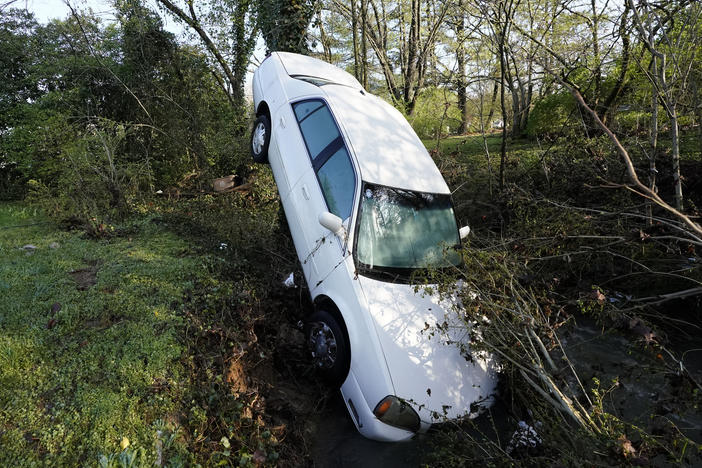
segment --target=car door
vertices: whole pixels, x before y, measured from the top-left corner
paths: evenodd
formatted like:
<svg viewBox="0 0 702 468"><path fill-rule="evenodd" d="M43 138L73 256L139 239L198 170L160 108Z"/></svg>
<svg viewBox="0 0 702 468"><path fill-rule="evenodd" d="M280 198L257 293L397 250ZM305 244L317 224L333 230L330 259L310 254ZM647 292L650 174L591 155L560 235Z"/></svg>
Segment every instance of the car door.
<svg viewBox="0 0 702 468"><path fill-rule="evenodd" d="M297 102L292 105L312 166L292 189L291 194L301 217L300 222L307 244L301 260L311 292L317 288L330 271L340 264L345 254L345 242L318 223L318 218L321 213L328 211L340 217L348 228L352 211L357 183L355 170L343 138L328 106L322 99L308 99Z"/></svg>

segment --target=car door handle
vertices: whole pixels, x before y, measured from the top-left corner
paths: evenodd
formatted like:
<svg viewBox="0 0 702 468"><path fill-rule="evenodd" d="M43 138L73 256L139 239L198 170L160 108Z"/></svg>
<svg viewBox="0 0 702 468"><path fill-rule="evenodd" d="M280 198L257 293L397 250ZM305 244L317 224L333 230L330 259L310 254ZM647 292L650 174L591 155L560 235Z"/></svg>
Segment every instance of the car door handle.
<svg viewBox="0 0 702 468"><path fill-rule="evenodd" d="M310 196L306 185L304 183L301 188L303 195L306 200L310 200Z"/></svg>

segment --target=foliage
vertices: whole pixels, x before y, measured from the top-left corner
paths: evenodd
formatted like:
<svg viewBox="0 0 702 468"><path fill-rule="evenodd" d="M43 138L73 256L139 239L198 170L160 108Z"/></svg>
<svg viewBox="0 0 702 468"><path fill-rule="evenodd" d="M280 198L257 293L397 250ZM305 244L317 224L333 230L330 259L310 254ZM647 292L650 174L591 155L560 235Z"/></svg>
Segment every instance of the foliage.
<svg viewBox="0 0 702 468"><path fill-rule="evenodd" d="M291 243L287 233L282 230L270 173L258 174L255 195L232 194L178 201L165 199L136 205L139 215L113 225L112 236L101 240L86 239L81 233L60 231L34 209L16 204L0 206L0 363L0 423L1 465L23 466L42 463L57 465L151 466L155 463L170 466L215 465L235 466L274 465L281 456L291 465L306 463L307 454L300 436L311 410L323 398L304 362L300 334L291 324L300 318L298 291L284 290L279 281L295 265L290 244L286 256L271 255L269 246ZM300 396L289 402L280 390ZM27 242L37 247L33 250L20 249Z"/></svg>
<svg viewBox="0 0 702 468"><path fill-rule="evenodd" d="M559 93L550 95L537 102L530 114L526 130L526 134L531 138L551 138L563 132L565 125L578 125L573 116L576 109L572 96L566 92Z"/></svg>
<svg viewBox="0 0 702 468"><path fill-rule="evenodd" d="M14 168L13 183L19 185L14 191L21 194L29 178L56 191L61 189L57 182L71 177L64 163L66 156L76 152L76 142L84 140L86 129L98 121L110 121L129 129L113 158L116 169L128 172L137 166L149 166L156 183L163 188L180 183L184 177L209 178L209 170L230 171L238 166L243 150L222 139L241 130L248 120L246 115L234 112L212 76L204 57L198 50L177 44L172 34L165 32L159 17L133 2L120 3L119 23L105 26L95 17L84 15L42 26L33 25L31 18L23 18L24 23L12 23L14 29L7 29L7 41L21 38L26 28L34 27L33 41L29 41L26 78L35 89L33 99L17 99L19 91L7 91L1 101L9 104L7 129L0 133L0 160ZM9 183L9 174L2 178Z"/></svg>
<svg viewBox="0 0 702 468"><path fill-rule="evenodd" d="M437 137L437 132L444 134L452 134L456 132L460 125L460 115L458 110L455 106L456 97L454 93L444 89L434 88L423 90L418 99L413 114L407 117L413 128L420 138L430 139Z"/></svg>
<svg viewBox="0 0 702 468"><path fill-rule="evenodd" d="M269 170L249 165L244 79L259 31L269 49L307 52L317 34L325 57L367 75L372 90L402 106L429 147L452 190L457 216L477 233L465 250L466 267L458 273L478 296L464 296L466 328L482 324L471 345L502 355L505 379L503 414L472 423L450 424L437 430L431 464L451 466L486 460L497 465L693 463L700 459L685 427L669 422L700 405L700 386L675 338L698 329L699 316L679 316L681 310L699 310L699 243L654 207L649 216L639 196L626 189L626 170L601 130L562 85L569 82L624 141L642 180L651 174L649 158L656 156L660 195L671 200L677 174L674 138L666 136L677 120L687 212L696 217L700 203L700 121L699 6L694 2L659 1L654 18L646 3L637 4L641 25L631 9L604 2L410 2L275 0L212 0L184 3L178 17L203 41L198 46L182 42L164 29L160 16L140 0L115 1L115 21L107 23L89 12L41 25L27 11L2 7L0 42L0 200L28 196L33 205L1 205L0 274L0 464L203 465L308 464L303 426L309 423L310 401L322 397L305 366L295 324L309 306L301 293L280 291L279 281L297 266ZM488 127L500 111L499 90L505 93L506 119L514 139L492 134L440 140L460 125L454 95L458 75ZM563 344L576 342L590 320L598 323L586 348L595 350L602 339L608 352L635 365L616 367L614 374L594 368L600 362ZM515 422L522 420L537 427L543 441L539 449L516 453L506 449ZM249 192L216 196L202 193L212 177L230 173L253 184ZM643 381L661 397L654 408L635 406L648 401L625 392ZM100 238L89 240L74 232L57 231L34 207ZM650 148L652 93L659 92L658 147ZM504 142L506 184L496 189L496 156ZM652 69L654 50L668 58ZM461 52L465 70L450 70ZM657 24L649 38L639 30ZM518 139L525 125L529 140ZM297 403L284 395L303 395ZM443 278L447 289L456 277ZM37 249L18 250L28 242ZM53 302L63 305L51 315Z"/></svg>
<svg viewBox="0 0 702 468"><path fill-rule="evenodd" d="M124 126L103 120L96 125L90 124L79 140L66 145L61 156L65 165L56 184L49 186L35 180L30 180L30 189L29 200L43 207L45 212L60 219L71 219L93 235L103 235L112 223L123 220L129 211L129 203L152 187L152 173L149 159L133 162L118 162L118 156L123 147L128 131Z"/></svg>
<svg viewBox="0 0 702 468"><path fill-rule="evenodd" d="M308 49L307 29L315 10L316 4L315 0L258 0L256 4L258 25L269 51L286 51L300 53L306 53Z"/></svg>
<svg viewBox="0 0 702 468"><path fill-rule="evenodd" d="M0 135L4 134L12 125L12 113L16 105L27 100L36 98L38 91L35 80L31 77L33 56L32 49L36 47L36 30L38 26L32 15L25 11L13 9L4 13L0 19L0 42L3 46L3 53L0 57Z"/></svg>
<svg viewBox="0 0 702 468"><path fill-rule="evenodd" d="M232 107L238 112L242 112L245 107L244 84L248 63L255 46L258 32L254 11L256 2L250 0L213 0L198 2L187 1L181 4L177 1L159 0L158 4L178 22L188 26L193 37L198 37L203 48L207 52L209 70L217 82L220 91L226 95Z"/></svg>

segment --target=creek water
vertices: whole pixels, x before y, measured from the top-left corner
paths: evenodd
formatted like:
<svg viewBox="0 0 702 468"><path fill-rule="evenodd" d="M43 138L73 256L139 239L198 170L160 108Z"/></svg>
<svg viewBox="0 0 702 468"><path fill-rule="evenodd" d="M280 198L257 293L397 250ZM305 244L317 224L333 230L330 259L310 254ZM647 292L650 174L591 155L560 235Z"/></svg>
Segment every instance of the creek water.
<svg viewBox="0 0 702 468"><path fill-rule="evenodd" d="M587 392L595 386L594 379L599 379L601 390L607 390L602 402L603 407L610 413L659 437L669 436L673 426L697 444L702 443L702 412L690 398L690 382L678 372L679 366L667 356L620 331L602 328L591 319L580 317L576 326L561 334L560 338L570 360ZM405 443L383 443L366 439L358 433L347 412L341 396L337 393L329 400L324 409L313 421L312 456L316 467L420 467L423 452L429 449L430 435L419 435ZM702 349L702 340L691 335L683 339L676 339L673 353L678 356L684 355L683 362L691 377L698 382L702 382ZM509 441L509 435L516 427L516 420L509 417L509 412L496 407L491 411L494 424L499 427L503 441ZM649 461L655 466L676 466L660 454ZM690 466L702 466L702 459L698 457L686 460ZM627 435L636 446L640 441L634 433ZM573 378L570 382L574 387L577 383Z"/></svg>

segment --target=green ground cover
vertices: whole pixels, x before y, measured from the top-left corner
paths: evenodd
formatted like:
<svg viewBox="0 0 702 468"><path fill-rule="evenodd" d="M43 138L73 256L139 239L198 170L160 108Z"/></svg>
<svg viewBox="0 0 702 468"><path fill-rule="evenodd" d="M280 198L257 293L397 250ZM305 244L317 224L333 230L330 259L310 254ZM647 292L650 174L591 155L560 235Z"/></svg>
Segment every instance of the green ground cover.
<svg viewBox="0 0 702 468"><path fill-rule="evenodd" d="M190 194L180 199L157 199L131 207L131 219L103 227L89 238L84 231L66 231L25 203L0 203L0 466L56 465L61 466L136 466L309 464L309 441L315 425L312 415L325 398L304 358L301 335L294 325L310 309L305 290L282 289L280 282L298 266L269 169L250 167L250 191L223 195ZM474 229L470 244L479 253L534 269L521 275L551 309L574 315L605 280L604 294L639 293L625 278L635 278L638 285L668 287L648 271L633 273L626 262L612 263L611 247L598 245L597 235L622 236L616 254L640 262L673 267L690 256L686 246L641 242L643 234L629 239L632 229L646 228L620 217L592 216L546 203L543 197L582 205L623 206L639 203L626 192L585 188L598 176L615 178L620 174L606 142L570 143L561 138L551 146L525 140L509 141L505 193L496 187L501 135L493 134L488 137L492 178L481 135L445 138L434 156L453 193L459 219ZM696 268L675 277L699 275Z"/></svg>
<svg viewBox="0 0 702 468"><path fill-rule="evenodd" d="M178 304L186 289L207 271L185 241L147 222L134 231L134 235L99 241L85 239L80 233L60 231L32 210L17 204L2 204L0 208L0 409L0 466L29 465L40 461L54 465L94 464L100 455L121 451L120 443L128 439L132 448L152 451L158 437L173 418L180 401L184 374L180 359L184 348L178 337L183 324L182 309ZM21 248L28 244L36 246L32 251Z"/></svg>
<svg viewBox="0 0 702 468"><path fill-rule="evenodd" d="M207 195L178 200L159 199L136 207L128 221L105 226L97 239L80 230L66 230L25 203L0 203L0 466L213 466L247 466L275 464L279 458L292 465L308 463L309 454L301 434L309 429L309 413L323 398L304 359L301 334L294 326L307 304L298 290L282 288L282 279L295 268L294 251L283 225L269 172L262 173L251 194Z"/></svg>

